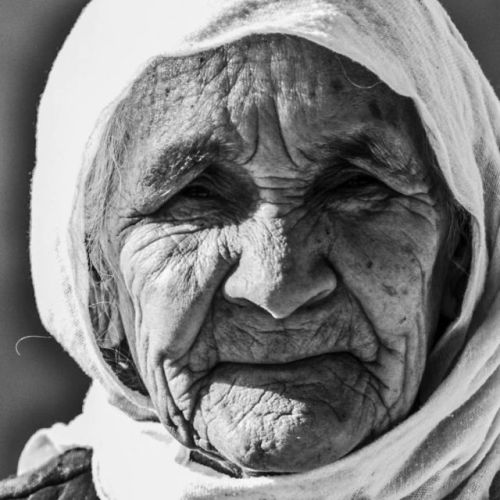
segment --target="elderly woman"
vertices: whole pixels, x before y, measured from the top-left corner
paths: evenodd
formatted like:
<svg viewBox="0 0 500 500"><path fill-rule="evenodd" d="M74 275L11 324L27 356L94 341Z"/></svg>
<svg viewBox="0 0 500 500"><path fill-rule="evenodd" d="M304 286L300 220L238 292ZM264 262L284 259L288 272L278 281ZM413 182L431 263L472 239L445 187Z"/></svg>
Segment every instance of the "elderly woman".
<svg viewBox="0 0 500 500"><path fill-rule="evenodd" d="M94 0L86 9L56 60L40 108L37 166L33 185L32 261L38 305L46 326L94 380L81 415L69 424L39 431L28 443L20 459L20 476L0 485L0 498L201 499L476 499L499 498L500 440L499 269L500 105L460 35L436 1L238 0L214 2L184 1L182 7L157 0Z"/></svg>

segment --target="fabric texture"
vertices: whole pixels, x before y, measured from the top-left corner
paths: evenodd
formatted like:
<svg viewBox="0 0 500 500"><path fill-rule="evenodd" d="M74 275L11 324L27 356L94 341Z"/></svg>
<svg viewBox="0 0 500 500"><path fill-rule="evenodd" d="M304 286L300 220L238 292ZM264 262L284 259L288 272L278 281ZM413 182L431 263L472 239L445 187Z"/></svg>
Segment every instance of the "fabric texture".
<svg viewBox="0 0 500 500"><path fill-rule="evenodd" d="M464 498L484 499L500 466L500 315L499 174L500 103L460 34L436 0L405 1L397 0L200 0L92 0L65 43L53 67L39 108L37 162L33 179L31 247L32 265L37 304L45 326L96 382L81 416L67 428L38 433L30 442L21 460L21 470L67 446L88 445L94 449L93 469L97 492L102 499L117 500L139 498L135 484L144 480L151 488L151 498L338 499ZM146 422L156 415L149 399L123 386L102 359L93 334L88 310L89 278L84 239L82 185L107 120L139 72L155 57L191 54L256 33L285 33L302 37L352 59L368 68L399 94L413 99L445 180L458 203L471 215L472 261L461 313L433 347L427 366L424 386L429 396L423 406L402 423L367 446L330 465L302 474L235 480L185 461L186 454L158 424ZM115 484L118 473L123 484ZM165 475L170 478L167 492Z"/></svg>
<svg viewBox="0 0 500 500"><path fill-rule="evenodd" d="M42 466L18 477L12 477L0 482L0 500L26 499L33 500L98 500L93 484L91 472L91 450L82 448L74 448L50 460Z"/></svg>

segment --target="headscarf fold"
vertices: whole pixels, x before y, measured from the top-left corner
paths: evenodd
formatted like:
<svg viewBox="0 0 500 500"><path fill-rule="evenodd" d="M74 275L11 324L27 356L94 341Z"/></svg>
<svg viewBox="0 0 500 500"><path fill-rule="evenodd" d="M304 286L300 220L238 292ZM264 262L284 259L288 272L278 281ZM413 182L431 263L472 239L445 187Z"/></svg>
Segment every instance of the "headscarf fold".
<svg viewBox="0 0 500 500"><path fill-rule="evenodd" d="M181 0L92 0L80 17L57 58L40 105L37 140L37 163L33 178L31 244L32 269L37 302L43 323L95 382L82 414L69 427L40 432L29 441L19 468L27 468L63 448L82 444L94 448L93 471L98 494L104 499L144 498L140 488L151 498L209 499L230 497L246 499L396 499L439 498L487 499L493 478L500 468L500 249L499 234L500 212L500 108L498 99L460 34L437 0ZM332 464L307 473L234 480L189 462L184 451L160 425L146 421L156 414L149 399L123 386L104 361L96 343L89 315L89 272L84 238L83 193L84 180L109 117L140 72L156 57L194 54L251 34L286 33L315 42L368 68L397 93L414 101L443 177L458 204L468 213L471 223L471 265L460 314L440 337L427 362L426 377L430 396L419 410L375 441Z"/></svg>

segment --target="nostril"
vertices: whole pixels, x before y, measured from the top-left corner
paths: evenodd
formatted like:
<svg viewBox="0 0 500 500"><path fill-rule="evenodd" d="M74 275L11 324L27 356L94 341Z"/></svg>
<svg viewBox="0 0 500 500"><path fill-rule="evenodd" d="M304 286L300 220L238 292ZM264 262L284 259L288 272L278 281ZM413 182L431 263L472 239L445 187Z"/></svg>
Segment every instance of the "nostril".
<svg viewBox="0 0 500 500"><path fill-rule="evenodd" d="M229 303L250 309L256 307L265 311L276 319L283 319L291 315L295 310L314 306L332 294L338 285L336 275L330 267L317 263L316 267L302 266L300 262L293 262L294 265L280 267L278 272L270 266L256 266L242 260L226 279L221 288L223 298Z"/></svg>
<svg viewBox="0 0 500 500"><path fill-rule="evenodd" d="M248 284L246 280L239 276L235 276L232 272L229 277L225 280L221 288L222 295L225 300L231 303L242 306L248 305L251 302L245 298L248 294L247 292L248 288Z"/></svg>
<svg viewBox="0 0 500 500"><path fill-rule="evenodd" d="M304 308L313 306L324 299L328 297L334 290L334 288L330 288L332 289L328 289L324 290L316 295L312 297L304 303L303 303L301 307L305 307Z"/></svg>
<svg viewBox="0 0 500 500"><path fill-rule="evenodd" d="M230 303L237 305L241 307L248 307L252 306L255 307L255 305L252 301L242 298L228 295L223 290L222 294L225 300Z"/></svg>

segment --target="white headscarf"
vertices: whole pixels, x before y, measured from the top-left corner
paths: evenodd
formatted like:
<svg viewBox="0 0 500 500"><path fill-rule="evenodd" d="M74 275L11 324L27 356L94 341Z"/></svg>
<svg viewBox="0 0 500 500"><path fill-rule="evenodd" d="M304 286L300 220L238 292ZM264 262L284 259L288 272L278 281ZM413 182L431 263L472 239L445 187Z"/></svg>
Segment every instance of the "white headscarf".
<svg viewBox="0 0 500 500"><path fill-rule="evenodd" d="M460 34L436 0L115 0L91 0L58 55L41 102L38 126L37 164L33 178L31 252L37 304L46 327L95 381L82 415L67 427L59 426L34 436L22 456L20 468L26 468L67 447L79 444L93 447L93 473L98 495L103 499L177 498L200 499L231 497L249 499L362 499L443 498L486 499L494 476L500 470L500 245L498 241L500 208L500 108L498 100ZM330 465L302 474L234 480L189 462L186 450L176 443L159 424L144 421L155 414L150 401L122 385L101 357L93 332L88 309L89 280L84 238L82 192L83 180L99 142L105 123L134 79L153 57L193 54L256 33L285 33L305 38L364 65L399 94L413 99L444 178L458 203L471 215L472 259L469 278L460 316L439 339L428 360L428 371L436 388L421 409L379 439Z"/></svg>

